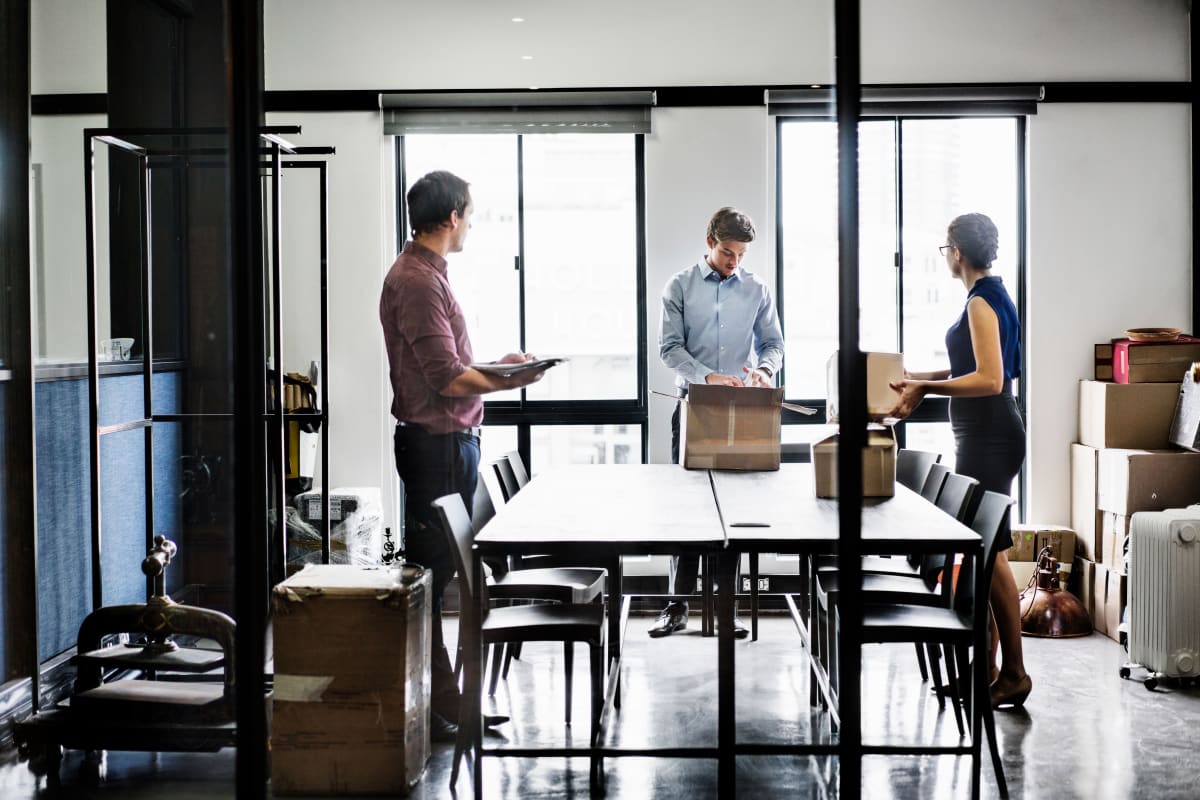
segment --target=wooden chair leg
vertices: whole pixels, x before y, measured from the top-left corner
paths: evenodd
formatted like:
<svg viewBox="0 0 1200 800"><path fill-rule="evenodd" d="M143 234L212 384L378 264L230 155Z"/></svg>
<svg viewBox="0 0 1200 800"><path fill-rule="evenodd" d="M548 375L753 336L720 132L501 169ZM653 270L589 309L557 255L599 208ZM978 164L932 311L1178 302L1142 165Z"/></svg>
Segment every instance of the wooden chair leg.
<svg viewBox="0 0 1200 800"><path fill-rule="evenodd" d="M954 656L950 649L948 645L943 649L947 680L951 696L951 704L957 726L961 737L965 735L961 706L961 699L963 695Z"/></svg>
<svg viewBox="0 0 1200 800"><path fill-rule="evenodd" d="M926 651L928 658L928 664L932 681L934 685L933 691L935 692L940 710L944 710L946 689L942 681L941 672L940 659L937 650L931 646L927 646Z"/></svg>
<svg viewBox="0 0 1200 800"><path fill-rule="evenodd" d="M572 692L574 665L574 643L569 641L564 643L565 695L566 699L565 714L565 721L566 725L570 726L572 721Z"/></svg>
<svg viewBox="0 0 1200 800"><path fill-rule="evenodd" d="M1000 798L1008 798L1009 794L1002 761L1000 756L996 734L994 710L990 703L985 703L982 710L983 716L982 720L988 744Z"/></svg>
<svg viewBox="0 0 1200 800"><path fill-rule="evenodd" d="M519 643L508 643L505 648L502 672L503 679L507 680L511 664L515 657L515 653L519 647Z"/></svg>
<svg viewBox="0 0 1200 800"><path fill-rule="evenodd" d="M599 746L600 723L604 702L604 646L598 642L589 644L590 657L591 731L589 738L592 747ZM602 784L603 760L599 755L593 755L590 760L590 785L593 790L598 790Z"/></svg>

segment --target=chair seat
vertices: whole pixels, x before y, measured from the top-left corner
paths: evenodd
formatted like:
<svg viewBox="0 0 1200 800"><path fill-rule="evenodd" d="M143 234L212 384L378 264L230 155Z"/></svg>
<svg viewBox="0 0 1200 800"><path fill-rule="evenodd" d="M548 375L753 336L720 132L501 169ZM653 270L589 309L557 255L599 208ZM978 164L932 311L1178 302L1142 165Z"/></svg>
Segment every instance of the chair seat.
<svg viewBox="0 0 1200 800"><path fill-rule="evenodd" d="M864 641L879 642L906 642L931 640L943 642L954 640L969 644L973 636L969 623L964 621L954 610L936 606L877 604L868 603L863 608L863 631Z"/></svg>
<svg viewBox="0 0 1200 800"><path fill-rule="evenodd" d="M545 568L541 569L517 569L508 572L488 587L489 595L493 598L531 598L551 600L571 604L592 603L603 592L605 570L596 568Z"/></svg>
<svg viewBox="0 0 1200 800"><path fill-rule="evenodd" d="M937 605L945 603L945 597L938 591L930 590L918 576L906 576L863 573L862 586L864 603L894 603L918 605ZM818 576L818 597L823 600L828 593L836 593L840 591L840 573L833 571L821 571Z"/></svg>
<svg viewBox="0 0 1200 800"><path fill-rule="evenodd" d="M919 568L912 565L905 556L889 556L870 555L862 557L862 568L864 573L910 576L915 576L919 574ZM831 555L820 555L817 561L817 566L820 571L825 571L837 568L837 556Z"/></svg>
<svg viewBox="0 0 1200 800"><path fill-rule="evenodd" d="M576 641L599 642L603 632L604 609L600 604L591 603L583 605L562 605L548 604L491 608L482 626L484 642L509 641Z"/></svg>

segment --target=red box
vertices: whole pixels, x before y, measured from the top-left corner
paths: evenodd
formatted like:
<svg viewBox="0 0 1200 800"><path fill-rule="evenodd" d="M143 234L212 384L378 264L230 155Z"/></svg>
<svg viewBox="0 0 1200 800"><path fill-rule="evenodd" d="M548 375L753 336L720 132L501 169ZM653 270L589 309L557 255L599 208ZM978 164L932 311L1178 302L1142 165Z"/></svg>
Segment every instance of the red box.
<svg viewBox="0 0 1200 800"><path fill-rule="evenodd" d="M1113 340L1112 380L1117 383L1179 383L1193 361L1200 361L1200 337L1181 336L1174 340L1163 342L1137 342L1126 339Z"/></svg>

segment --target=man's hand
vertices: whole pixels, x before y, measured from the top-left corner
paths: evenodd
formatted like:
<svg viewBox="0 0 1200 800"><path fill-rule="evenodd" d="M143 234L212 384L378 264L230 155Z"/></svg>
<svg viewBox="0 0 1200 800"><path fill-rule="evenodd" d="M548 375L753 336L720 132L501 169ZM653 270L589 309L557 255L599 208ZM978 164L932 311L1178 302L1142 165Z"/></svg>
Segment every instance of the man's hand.
<svg viewBox="0 0 1200 800"><path fill-rule="evenodd" d="M728 386L741 387L745 385L741 379L735 376L722 374L714 372L708 374L705 378L705 383L712 385L724 385Z"/></svg>
<svg viewBox="0 0 1200 800"><path fill-rule="evenodd" d="M514 353L509 353L500 358L496 363L506 364L507 363L521 363L532 360L535 358L532 354L526 353L516 352Z"/></svg>
<svg viewBox="0 0 1200 800"><path fill-rule="evenodd" d="M760 369L753 369L743 366L743 372L747 374L743 381L744 385L752 387L763 388L773 388L771 381Z"/></svg>

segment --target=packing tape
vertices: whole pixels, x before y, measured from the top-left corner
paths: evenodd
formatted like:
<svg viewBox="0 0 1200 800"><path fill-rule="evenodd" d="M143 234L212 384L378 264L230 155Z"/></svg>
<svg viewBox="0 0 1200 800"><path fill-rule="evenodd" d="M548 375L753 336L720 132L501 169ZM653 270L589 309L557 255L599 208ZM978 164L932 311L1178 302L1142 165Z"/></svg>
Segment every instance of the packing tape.
<svg viewBox="0 0 1200 800"><path fill-rule="evenodd" d="M276 674L274 678L274 686L273 695L275 700L295 702L321 702L325 691L333 683L333 676L320 676Z"/></svg>

